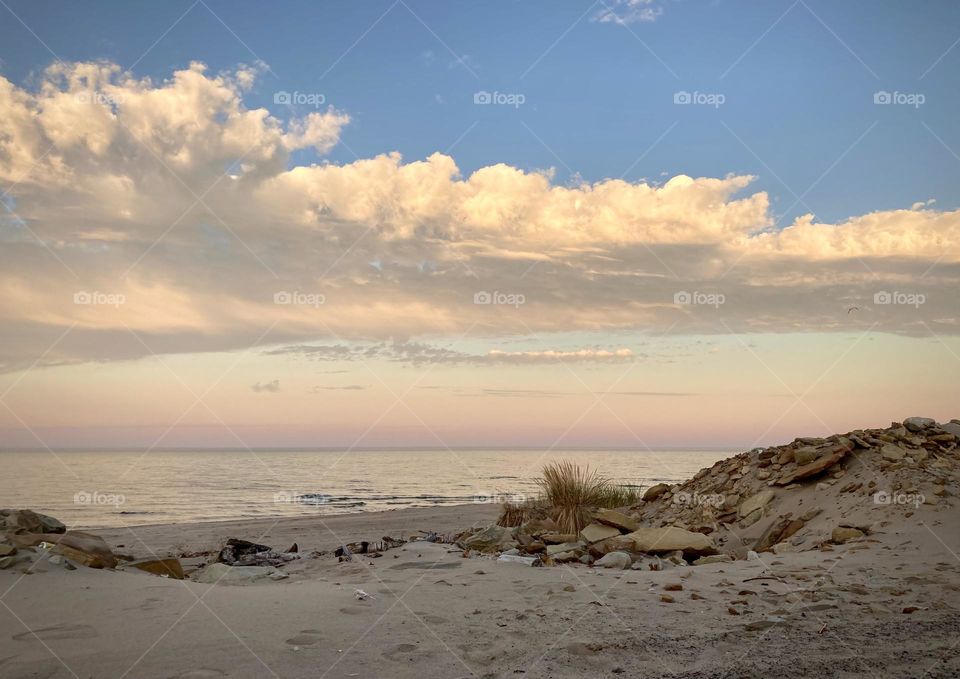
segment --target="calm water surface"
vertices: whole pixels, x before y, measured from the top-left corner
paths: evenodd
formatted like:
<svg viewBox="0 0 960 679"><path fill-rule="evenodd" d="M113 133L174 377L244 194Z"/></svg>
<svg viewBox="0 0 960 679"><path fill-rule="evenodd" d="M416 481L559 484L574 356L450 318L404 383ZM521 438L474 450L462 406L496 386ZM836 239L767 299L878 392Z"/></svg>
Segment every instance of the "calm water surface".
<svg viewBox="0 0 960 679"><path fill-rule="evenodd" d="M72 527L99 527L385 510L490 501L537 494L536 481L544 463L564 459L587 465L626 486L681 481L734 452L714 450L618 451L466 450L393 451L207 451L95 452L0 451L0 507L27 507L55 516Z"/></svg>

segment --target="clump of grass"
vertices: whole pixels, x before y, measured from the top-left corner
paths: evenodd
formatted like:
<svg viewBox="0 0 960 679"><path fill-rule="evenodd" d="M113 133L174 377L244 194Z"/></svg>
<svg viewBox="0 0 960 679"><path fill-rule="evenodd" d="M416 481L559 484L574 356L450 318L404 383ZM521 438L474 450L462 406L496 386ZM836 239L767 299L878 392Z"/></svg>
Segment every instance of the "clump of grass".
<svg viewBox="0 0 960 679"><path fill-rule="evenodd" d="M497 525L503 527L515 527L520 526L528 520L531 508L529 504L523 503L505 502L502 506L500 515L497 521Z"/></svg>
<svg viewBox="0 0 960 679"><path fill-rule="evenodd" d="M542 477L538 482L541 489L543 502L553 510L553 517L561 531L567 533L577 533L592 521L590 512L598 508L613 508L632 504L638 494L638 489L616 485L587 466L582 467L569 461L563 461L546 465L543 470Z"/></svg>

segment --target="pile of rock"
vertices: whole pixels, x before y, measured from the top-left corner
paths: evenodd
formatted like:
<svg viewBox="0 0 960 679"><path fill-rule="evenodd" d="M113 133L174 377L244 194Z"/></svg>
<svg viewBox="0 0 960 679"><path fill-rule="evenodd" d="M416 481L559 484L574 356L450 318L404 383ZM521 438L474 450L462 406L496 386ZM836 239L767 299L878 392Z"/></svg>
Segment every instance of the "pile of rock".
<svg viewBox="0 0 960 679"><path fill-rule="evenodd" d="M676 527L642 527L636 519L624 513L603 508L593 514L594 521L586 526L577 534L565 534L557 532L555 523L548 519L535 519L515 528L492 526L462 536L458 543L466 552L497 553L520 556L524 555L538 557L532 565L550 565L561 563L576 562L610 568L648 568L659 570L669 565L711 557L719 552L710 536Z"/></svg>
<svg viewBox="0 0 960 679"><path fill-rule="evenodd" d="M103 539L96 535L79 531L68 531L63 523L52 517L25 509L0 509L0 569L7 569L19 565L31 571L46 564L72 569L79 565L94 568L114 568L117 564L117 558Z"/></svg>
<svg viewBox="0 0 960 679"><path fill-rule="evenodd" d="M883 429L864 429L824 438L804 437L782 446L755 449L720 461L679 485L660 484L647 489L640 504L619 511L601 510L595 513L593 522L576 535L560 535L550 520L533 519L516 528L493 526L461 536L458 543L464 550L538 556L542 563L576 562L612 567L659 568L671 563L701 564L746 558L750 552L832 549L830 545L860 541L897 512L908 517L920 509L934 511L950 504L960 490L960 419L941 424L929 418L912 417Z"/></svg>

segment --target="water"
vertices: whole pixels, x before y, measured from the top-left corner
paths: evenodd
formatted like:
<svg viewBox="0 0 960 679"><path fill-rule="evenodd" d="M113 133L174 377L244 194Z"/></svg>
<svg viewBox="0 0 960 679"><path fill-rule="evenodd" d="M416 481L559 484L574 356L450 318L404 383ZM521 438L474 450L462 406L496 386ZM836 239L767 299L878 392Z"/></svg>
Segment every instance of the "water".
<svg viewBox="0 0 960 679"><path fill-rule="evenodd" d="M71 527L110 527L369 511L494 501L536 495L536 481L544 463L564 459L587 465L623 485L644 485L685 480L704 467L730 455L731 451L702 450L636 451L445 450L338 451L205 451L97 452L0 451L0 507L27 507L57 517Z"/></svg>

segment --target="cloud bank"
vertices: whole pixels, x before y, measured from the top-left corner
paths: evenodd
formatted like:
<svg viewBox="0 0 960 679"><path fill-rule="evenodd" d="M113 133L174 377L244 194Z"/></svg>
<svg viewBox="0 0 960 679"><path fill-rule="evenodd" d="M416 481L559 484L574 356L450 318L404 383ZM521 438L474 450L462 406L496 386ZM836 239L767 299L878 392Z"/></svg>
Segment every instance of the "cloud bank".
<svg viewBox="0 0 960 679"><path fill-rule="evenodd" d="M49 363L136 358L151 353L245 349L255 343L302 345L313 340L406 342L412 338L499 337L563 332L622 331L703 333L877 330L910 334L959 333L960 212L936 210L931 202L919 202L909 209L878 211L828 225L805 215L784 228L776 228L766 192L750 192L752 176L700 177L676 176L661 184L612 179L557 186L549 169L533 171L498 163L464 175L452 157L438 153L410 162L391 152L341 165L325 162L294 165L290 154L306 147L321 155L335 146L351 118L335 108L286 121L243 102L262 69L256 66L214 75L196 63L160 83L137 77L109 63L54 64L26 87L0 78L0 176L4 189L0 218L0 317L4 325L0 364L7 371L33 362L41 350L61 338L41 361ZM503 363L538 359L503 355Z"/></svg>

